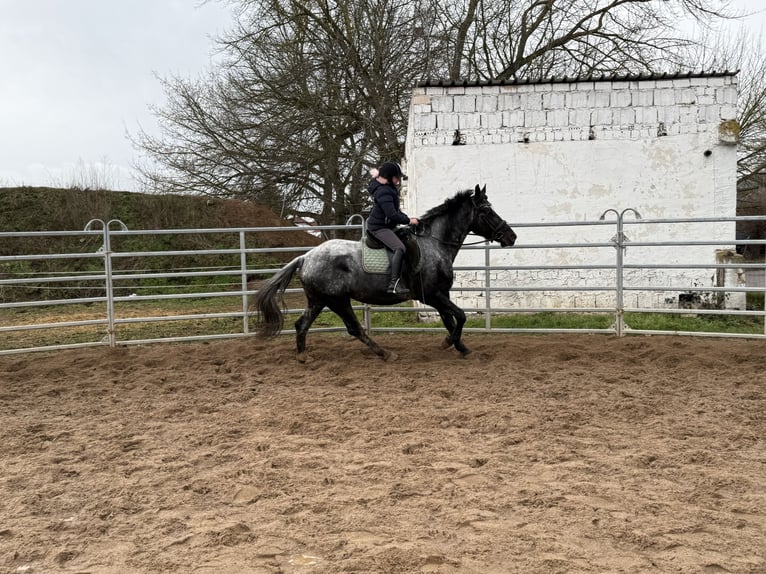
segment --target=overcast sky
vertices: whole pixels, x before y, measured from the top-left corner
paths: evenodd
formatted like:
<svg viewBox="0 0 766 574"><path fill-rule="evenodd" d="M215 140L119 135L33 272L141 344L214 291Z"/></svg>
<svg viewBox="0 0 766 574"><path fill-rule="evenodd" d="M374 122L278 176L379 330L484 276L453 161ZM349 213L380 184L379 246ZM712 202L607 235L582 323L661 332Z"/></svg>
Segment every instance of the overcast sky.
<svg viewBox="0 0 766 574"><path fill-rule="evenodd" d="M199 0L0 0L0 187L24 185L66 187L75 184L104 183L115 189L138 190L131 170L139 156L125 134L136 134L140 129L157 134L156 120L148 107L163 104L166 96L156 76L194 78L209 68L214 50L213 40L233 22L230 8L218 1L203 3ZM766 31L766 17L764 0L733 0L736 7L762 12L745 23L755 35Z"/></svg>
<svg viewBox="0 0 766 574"><path fill-rule="evenodd" d="M137 189L130 172L137 155L125 133L136 134L141 126L149 133L157 133L156 121L149 109L150 104L161 105L166 99L157 76L195 77L209 68L214 48L212 38L227 29L232 21L231 10L219 2L202 3L198 0L0 0L0 186L31 185L51 185L65 187L89 178L91 173L115 182L121 189Z"/></svg>

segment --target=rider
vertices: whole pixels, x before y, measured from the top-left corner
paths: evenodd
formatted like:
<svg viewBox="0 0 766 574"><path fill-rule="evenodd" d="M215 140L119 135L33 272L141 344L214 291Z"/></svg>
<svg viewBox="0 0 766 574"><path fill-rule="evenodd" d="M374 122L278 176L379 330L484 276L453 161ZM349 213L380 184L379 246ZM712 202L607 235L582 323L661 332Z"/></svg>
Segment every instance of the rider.
<svg viewBox="0 0 766 574"><path fill-rule="evenodd" d="M391 279L387 289L387 293L400 294L405 294L410 291L401 284L401 272L403 259L405 252L405 246L393 231L397 225L417 225L419 220L408 216L400 210L399 186L406 175L402 173L400 165L395 162L385 162L378 169L374 169L370 172L373 177L368 186L368 191L373 198L373 207L367 221L367 231L394 252L391 262Z"/></svg>

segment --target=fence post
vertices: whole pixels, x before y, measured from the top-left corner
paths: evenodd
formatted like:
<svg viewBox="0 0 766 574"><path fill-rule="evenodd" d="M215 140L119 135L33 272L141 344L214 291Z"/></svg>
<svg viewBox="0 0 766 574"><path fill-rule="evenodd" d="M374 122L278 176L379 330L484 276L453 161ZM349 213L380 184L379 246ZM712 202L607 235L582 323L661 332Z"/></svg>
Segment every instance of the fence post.
<svg viewBox="0 0 766 574"><path fill-rule="evenodd" d="M86 225L84 231L91 231L93 224L100 223L102 227L103 237L103 243L100 249L104 256L105 282L105 286L107 305L107 337L110 347L116 347L115 319L114 304L114 288L112 276L112 253L111 246L110 227L112 223L117 223L122 231L128 231L128 227L123 222L118 219L109 220L106 224L102 219L91 219Z"/></svg>
<svg viewBox="0 0 766 574"><path fill-rule="evenodd" d="M243 327L243 333L248 335L249 331L248 300L248 294L247 265L245 231L240 231L239 233L241 276L242 300L243 319L242 323Z"/></svg>
<svg viewBox="0 0 766 574"><path fill-rule="evenodd" d="M364 304L362 311L362 320L365 332L369 335L372 335L372 330L371 306L368 304ZM354 225L354 220L359 219L361 226L361 240L364 241L366 234L366 219L360 214L353 214L348 217L345 223L346 226Z"/></svg>
<svg viewBox="0 0 766 574"><path fill-rule="evenodd" d="M617 217L617 234L610 240L615 243L616 253L616 299L615 320L614 327L616 335L619 337L623 336L625 327L624 318L624 252L626 248L626 243L630 241L624 232L624 217L626 213L632 212L637 220L642 218L640 214L635 208L627 208L620 212L610 208L602 213L599 220L604 220L607 213L614 213Z"/></svg>
<svg viewBox="0 0 766 574"><path fill-rule="evenodd" d="M370 306L368 303L363 306L363 319L365 332L369 335L373 334L372 333L372 326Z"/></svg>
<svg viewBox="0 0 766 574"><path fill-rule="evenodd" d="M490 259L490 242L488 241L484 245L485 257L485 330L490 331L492 326L491 319L491 296Z"/></svg>
<svg viewBox="0 0 766 574"><path fill-rule="evenodd" d="M764 333L766 336L766 292L764 292L764 298L762 302L763 307L762 312L763 310ZM764 283L763 287L766 288L766 257L764 260L764 264L763 268L764 272Z"/></svg>

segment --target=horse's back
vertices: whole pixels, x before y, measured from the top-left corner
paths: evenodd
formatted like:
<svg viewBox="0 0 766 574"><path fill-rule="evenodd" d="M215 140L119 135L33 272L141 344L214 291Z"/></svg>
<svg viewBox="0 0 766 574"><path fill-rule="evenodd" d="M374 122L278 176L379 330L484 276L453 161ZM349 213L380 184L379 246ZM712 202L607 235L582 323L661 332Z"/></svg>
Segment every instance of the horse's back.
<svg viewBox="0 0 766 574"><path fill-rule="evenodd" d="M361 272L361 247L359 242L339 239L331 239L314 248L303 256L303 263L300 276L303 283L317 279L324 283L337 279L346 274L355 274Z"/></svg>

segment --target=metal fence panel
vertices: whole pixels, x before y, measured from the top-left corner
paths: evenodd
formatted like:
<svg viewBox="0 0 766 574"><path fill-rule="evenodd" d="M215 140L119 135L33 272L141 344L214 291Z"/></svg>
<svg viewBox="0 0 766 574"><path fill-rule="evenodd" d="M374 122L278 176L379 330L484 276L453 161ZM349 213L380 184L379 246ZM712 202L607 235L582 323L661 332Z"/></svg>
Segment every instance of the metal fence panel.
<svg viewBox="0 0 766 574"><path fill-rule="evenodd" d="M95 251L76 253L22 253L0 256L0 333L13 342L0 346L0 354L103 345L111 346L251 336L247 298L256 292L258 283L282 266L264 262L270 257L303 253L311 247L287 246L276 248L253 246L252 239L263 233L295 232L298 227L269 227L166 230L130 230L120 221L91 220L83 231L0 233L0 241L7 237L61 238L66 237L101 238L101 246ZM471 315L484 317L484 327L464 329L468 332L556 333L671 334L694 336L766 337L766 315L763 310L729 305L729 297L763 296L766 263L730 258L714 262L635 261L636 248L683 250L695 246L722 247L732 252L740 246L761 246L765 240L712 241L695 239L667 241L630 241L624 229L629 226L677 226L690 223L748 220L766 220L766 217L657 220L623 220L631 211L606 210L616 214L617 220L546 223L512 223L513 228L546 228L554 238L556 227L578 227L589 230L605 228L612 240L576 243L523 243L523 231L515 250L573 250L583 257L580 263L507 264L495 260L500 248L485 244L465 246L456 260L453 298ZM757 333L694 332L681 330L640 329L625 323L625 313L703 316L757 317L764 327ZM607 314L613 319L610 328L498 328L492 320L504 314ZM174 249L147 251L117 251L112 246L119 238L158 235L171 236L190 235L227 237L233 246L211 249ZM428 331L433 327L374 327L372 317L379 312L414 313L426 318L436 315L431 308L416 303L406 307L357 306L369 331ZM663 282L661 273L667 270L712 273L719 284L692 285ZM70 332L45 344L23 343L24 334ZM363 223L344 226L318 226L310 231L362 234ZM209 257L222 264L190 268L168 262L180 259ZM24 314L43 308L52 310L50 316L34 322L25 321ZM57 266L57 262L80 260L87 269L76 273ZM175 333L151 336L151 326L177 324ZM55 315L66 305L84 309L81 316ZM290 306L286 313L297 316L303 309L302 303ZM199 302L199 308L190 313L180 302ZM31 272L32 263L45 263L48 270ZM549 304L553 301L563 301L564 293L577 304ZM189 333L184 324L194 323L202 332ZM678 303L651 304L662 299L678 298ZM314 331L343 331L341 327L319 327ZM140 268L125 267L127 261L144 263ZM287 290L288 298L300 295L298 288ZM157 305L169 307L163 315L156 314ZM704 295L709 304L693 304ZM576 277L579 281L564 281L561 277ZM228 307L222 310L218 304L224 301ZM141 306L151 302L151 311ZM598 254L588 261L587 253ZM208 324L216 327L205 333Z"/></svg>

